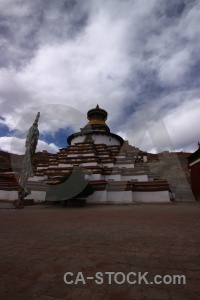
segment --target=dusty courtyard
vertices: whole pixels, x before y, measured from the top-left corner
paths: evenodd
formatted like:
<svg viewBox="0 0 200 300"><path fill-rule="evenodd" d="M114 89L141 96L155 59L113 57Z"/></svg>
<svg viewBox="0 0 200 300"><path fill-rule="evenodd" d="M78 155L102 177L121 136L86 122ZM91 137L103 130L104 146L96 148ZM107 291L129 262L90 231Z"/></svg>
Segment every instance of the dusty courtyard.
<svg viewBox="0 0 200 300"><path fill-rule="evenodd" d="M98 206L88 206L81 208L65 208L43 205L28 206L21 210L16 210L8 203L0 203L0 229L1 233L0 274L0 299L46 299L114 300L141 299L164 300L181 300L200 299L200 202L192 203L174 203L166 205ZM186 284L156 284L152 281L155 275L165 276L184 275L186 279ZM130 271L136 274L148 272L147 277L149 284L144 282L132 284L125 280L124 284L119 284ZM95 283L95 279L87 279L87 277L94 277L97 272L102 272L102 282ZM65 272L72 272L74 276L67 275L67 281L74 280L73 284L65 284L64 279ZM78 272L82 272L83 278L75 283ZM132 275L129 279L133 282L137 277ZM115 272L111 275L105 274L105 272ZM114 277L117 272L122 272L115 277L116 283ZM111 284L108 283L110 275Z"/></svg>

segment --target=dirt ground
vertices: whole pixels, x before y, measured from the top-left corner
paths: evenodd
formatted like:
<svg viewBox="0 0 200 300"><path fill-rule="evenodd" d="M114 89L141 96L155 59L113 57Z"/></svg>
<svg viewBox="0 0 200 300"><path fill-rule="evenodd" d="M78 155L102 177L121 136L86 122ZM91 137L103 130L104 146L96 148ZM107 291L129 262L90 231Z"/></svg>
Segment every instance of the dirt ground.
<svg viewBox="0 0 200 300"><path fill-rule="evenodd" d="M42 205L28 206L24 209L16 210L8 203L0 203L0 237L1 241L0 264L0 299L12 300L23 299L41 299L48 300L52 299L93 300L103 299L108 300L148 299L157 300L181 300L200 299L200 202L187 203L174 203L157 205L151 204L120 206L88 206L80 208L63 208L56 206ZM184 275L187 281L179 284L168 283L174 275ZM165 279L167 283L156 284L154 280L156 274ZM145 277L148 282L138 277L148 271ZM65 272L72 272L65 276L67 283L63 281ZM105 272L114 272L109 274Z"/></svg>

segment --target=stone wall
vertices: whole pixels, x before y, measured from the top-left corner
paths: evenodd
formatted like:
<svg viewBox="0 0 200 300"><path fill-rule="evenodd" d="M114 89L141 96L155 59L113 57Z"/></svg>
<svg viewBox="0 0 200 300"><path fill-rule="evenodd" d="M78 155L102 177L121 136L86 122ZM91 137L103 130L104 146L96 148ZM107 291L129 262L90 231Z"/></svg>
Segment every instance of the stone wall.
<svg viewBox="0 0 200 300"><path fill-rule="evenodd" d="M187 155L183 156L182 154L182 156L177 153L174 153L164 152L160 154L158 154L158 161L151 162L148 164L150 171L156 175L155 177L166 179L170 185L171 191L175 193L175 200L181 201L184 200L195 200L193 195L192 192L190 184L190 176L189 169L187 163Z"/></svg>

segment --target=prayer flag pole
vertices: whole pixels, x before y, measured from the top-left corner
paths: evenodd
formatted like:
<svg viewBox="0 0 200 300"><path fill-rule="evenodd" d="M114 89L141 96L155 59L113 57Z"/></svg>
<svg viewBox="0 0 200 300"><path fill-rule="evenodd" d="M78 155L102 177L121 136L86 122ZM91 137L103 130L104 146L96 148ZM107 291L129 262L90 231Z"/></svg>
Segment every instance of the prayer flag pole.
<svg viewBox="0 0 200 300"><path fill-rule="evenodd" d="M36 118L33 124L30 128L27 134L25 145L26 149L23 161L23 164L20 179L19 177L18 197L18 202L16 206L16 208L24 207L23 206L23 202L25 197L30 193L28 190L27 185L28 179L32 169L32 164L33 158L35 154L36 149L39 137L38 122L40 116L40 112L38 112L36 116Z"/></svg>

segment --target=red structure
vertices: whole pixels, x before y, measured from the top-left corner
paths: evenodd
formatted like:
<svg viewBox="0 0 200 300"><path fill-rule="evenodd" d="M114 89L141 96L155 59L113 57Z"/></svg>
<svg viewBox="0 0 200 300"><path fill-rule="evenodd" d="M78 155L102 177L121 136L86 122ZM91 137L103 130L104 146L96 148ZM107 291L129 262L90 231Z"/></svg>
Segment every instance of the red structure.
<svg viewBox="0 0 200 300"><path fill-rule="evenodd" d="M191 177L191 181L192 191L196 199L196 200L200 200L200 143L198 143L198 147L199 147L197 151L196 151L188 157L188 161Z"/></svg>

